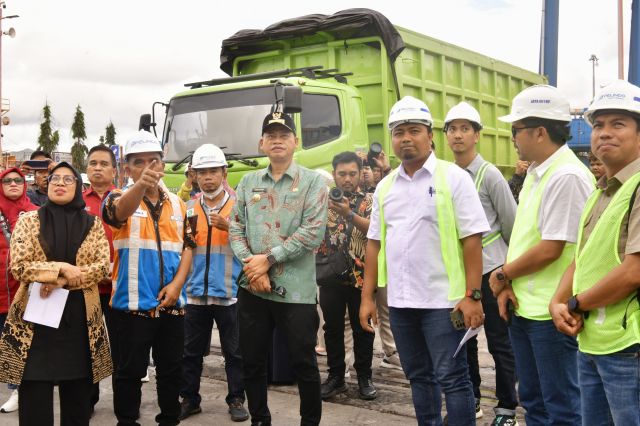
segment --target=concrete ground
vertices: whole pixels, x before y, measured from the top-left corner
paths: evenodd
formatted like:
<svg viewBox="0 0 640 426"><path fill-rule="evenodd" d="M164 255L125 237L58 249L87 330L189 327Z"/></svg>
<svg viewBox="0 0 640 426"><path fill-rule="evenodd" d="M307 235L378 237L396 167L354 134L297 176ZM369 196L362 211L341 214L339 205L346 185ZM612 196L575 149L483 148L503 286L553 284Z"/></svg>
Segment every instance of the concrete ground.
<svg viewBox="0 0 640 426"><path fill-rule="evenodd" d="M363 401L358 398L355 371L351 370L351 378L347 380L349 391L323 403L322 425L328 426L343 425L375 425L394 426L415 424L415 420L409 385L401 371L378 367L383 355L377 337L374 352L374 368L373 379L378 389L379 395L375 401ZM242 424L248 425L250 422L236 423L230 421L225 401L226 385L222 358L216 329L214 329L210 356L206 357L201 386L203 413L191 417L181 423L185 425L216 425L220 426ZM299 424L297 387L293 385L271 386L269 392L269 405L275 425L293 426ZM490 425L493 418L492 407L496 405L494 385L495 372L492 357L488 354L485 337L481 334L479 346L483 397L481 402L485 417L477 421L479 426ZM92 425L114 425L116 421L112 408L113 396L110 380L104 380L101 384L101 398L91 422ZM157 412L154 375L151 373L151 381L143 385L143 398L140 423L144 426L155 425L154 418ZM18 426L18 414L14 413L0 414L0 424L4 426ZM9 392L5 386L0 384L0 405L8 398ZM318 357L322 378L326 377L326 357ZM523 413L519 411L519 423L524 426ZM59 408L56 394L56 411Z"/></svg>

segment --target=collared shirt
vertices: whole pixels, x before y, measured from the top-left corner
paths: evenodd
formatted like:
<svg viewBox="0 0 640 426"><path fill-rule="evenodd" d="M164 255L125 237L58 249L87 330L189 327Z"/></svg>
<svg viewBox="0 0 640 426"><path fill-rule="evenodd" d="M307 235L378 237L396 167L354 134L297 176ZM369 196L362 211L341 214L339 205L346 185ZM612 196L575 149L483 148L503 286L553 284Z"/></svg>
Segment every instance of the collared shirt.
<svg viewBox="0 0 640 426"><path fill-rule="evenodd" d="M364 234L345 218L340 215L333 210L329 209L328 213L327 226L324 238L317 252L327 255L339 251L347 253L353 260L353 267L351 272L351 276L353 284L356 288L362 288L363 284L365 253L367 241L366 235ZM357 215L366 219L370 218L373 200L371 193L358 192L348 195L350 209ZM349 243L349 247L346 247L348 236L346 231L351 224L351 237ZM360 200L357 211L356 210L356 203Z"/></svg>
<svg viewBox="0 0 640 426"><path fill-rule="evenodd" d="M448 301L449 283L442 256L436 206L434 175L436 164L436 154L432 153L422 167L410 178L401 165L396 179L384 200L384 217L387 226L386 243L387 270L388 278L387 289L388 305L397 308L416 308L431 309L452 308L457 301ZM469 174L454 164L447 169L447 180L452 195L457 229L460 239L476 234L481 234L490 230L477 192ZM380 240L378 189L374 195L370 226L367 237L374 240Z"/></svg>
<svg viewBox="0 0 640 426"><path fill-rule="evenodd" d="M256 293L257 296L277 302L315 304L317 291L315 279L315 251L323 239L327 217L328 192L325 181L320 174L300 166L293 162L277 182L273 179L270 167L243 176L237 188L237 202L234 207L230 229L230 242L235 255L242 260L254 254L273 254L277 263L270 268L269 274L273 286L283 286L287 292L285 298L273 293ZM243 273L239 279L240 286L247 286L246 277Z"/></svg>
<svg viewBox="0 0 640 426"><path fill-rule="evenodd" d="M102 219L102 209L101 207L104 200L112 190L117 188L113 185L104 193L102 197L90 187L82 194L86 205L85 210L89 213L97 216L101 219L106 236L109 243L110 253L110 259L111 269L113 266L113 257L114 253L113 244L113 239L111 227L106 224ZM110 281L108 285L100 284L99 289L100 294L111 294L111 285Z"/></svg>
<svg viewBox="0 0 640 426"><path fill-rule="evenodd" d="M550 240L565 241L571 243L576 243L581 215L586 201L593 190L593 179L588 170L571 163L559 166L547 183L538 214L538 228L542 240ZM562 152L570 148L565 144L543 162L539 164L533 162L527 171L533 180L531 189L532 193L540 182L545 172ZM529 202L536 197L529 197ZM520 199L521 203L526 202Z"/></svg>
<svg viewBox="0 0 640 426"><path fill-rule="evenodd" d="M516 214L517 206L507 182L497 168L490 164L486 168L482 182L478 192L482 206L491 229L490 233L500 232L502 237L483 248L483 274L490 272L503 264L506 258L510 238ZM466 168L474 181L480 168L485 162L481 155L477 154L473 161Z"/></svg>
<svg viewBox="0 0 640 426"><path fill-rule="evenodd" d="M34 205L39 206L43 206L46 202L48 199L48 194L46 193L41 192L39 188L34 186L30 189L27 190L27 196Z"/></svg>
<svg viewBox="0 0 640 426"><path fill-rule="evenodd" d="M621 186L637 173L640 173L640 158L630 163L608 180L605 174L598 182L597 185L603 192L595 203L584 224L582 246L584 245L593 231L597 222ZM631 254L640 252L640 203L639 190L636 194L636 201L628 215L625 215L620 230L620 237L618 243L618 251L621 261L625 254Z"/></svg>

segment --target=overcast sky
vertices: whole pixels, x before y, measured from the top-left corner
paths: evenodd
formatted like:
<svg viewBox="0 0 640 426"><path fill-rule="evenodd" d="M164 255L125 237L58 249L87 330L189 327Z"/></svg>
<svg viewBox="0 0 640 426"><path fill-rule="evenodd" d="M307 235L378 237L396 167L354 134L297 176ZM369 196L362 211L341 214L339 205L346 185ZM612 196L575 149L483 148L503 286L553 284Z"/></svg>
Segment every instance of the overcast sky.
<svg viewBox="0 0 640 426"><path fill-rule="evenodd" d="M281 20L313 13L329 14L352 7L368 7L382 12L395 24L537 72L539 51L542 0L467 0L377 1L324 0L320 2L239 0L228 2L197 0L121 0L99 1L73 0L6 0L5 16L19 14L20 18L1 21L3 30L15 27L16 38L2 37L2 97L11 100L10 125L3 128L3 150L14 150L36 147L42 108L47 101L52 109L55 129L61 132L60 150L68 150L72 143L69 131L76 105L80 104L85 114L88 147L95 145L110 120L116 125L118 143L123 143L131 132L136 131L140 114L149 112L153 101L168 101L187 82L225 76L219 68L220 42L240 29L251 28L261 29ZM598 56L600 64L596 69L596 83L600 85L617 78L617 0L562 0L560 7L559 71L558 86L570 99L572 107L585 107L591 98L591 53ZM625 53L627 55L631 0L625 0ZM625 56L625 75L629 66Z"/></svg>

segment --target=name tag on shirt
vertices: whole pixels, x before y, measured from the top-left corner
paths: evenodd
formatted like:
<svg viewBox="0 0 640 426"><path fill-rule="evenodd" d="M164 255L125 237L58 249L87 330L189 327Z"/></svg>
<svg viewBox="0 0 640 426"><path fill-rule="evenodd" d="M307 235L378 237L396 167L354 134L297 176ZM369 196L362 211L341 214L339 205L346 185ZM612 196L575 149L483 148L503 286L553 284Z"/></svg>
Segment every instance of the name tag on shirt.
<svg viewBox="0 0 640 426"><path fill-rule="evenodd" d="M141 209L137 209L133 214L132 216L135 217L147 218L148 216L148 214L146 210Z"/></svg>
<svg viewBox="0 0 640 426"><path fill-rule="evenodd" d="M178 222L183 222L184 220L182 216L172 215L171 218L171 220Z"/></svg>

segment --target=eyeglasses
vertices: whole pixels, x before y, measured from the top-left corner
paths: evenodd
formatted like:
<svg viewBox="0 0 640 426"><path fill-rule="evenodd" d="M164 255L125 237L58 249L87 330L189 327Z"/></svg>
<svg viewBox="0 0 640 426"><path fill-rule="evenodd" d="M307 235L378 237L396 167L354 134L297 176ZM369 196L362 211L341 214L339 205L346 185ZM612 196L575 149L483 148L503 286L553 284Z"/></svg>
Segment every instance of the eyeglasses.
<svg viewBox="0 0 640 426"><path fill-rule="evenodd" d="M531 126L517 127L513 127L512 125L511 130L512 136L514 139L517 135L519 131L526 129L530 129L539 127L541 126Z"/></svg>
<svg viewBox="0 0 640 426"><path fill-rule="evenodd" d="M53 174L48 177L48 179L49 183L54 184L58 184L62 179L62 182L66 187L75 183L77 179L75 176L67 175L61 176L63 175Z"/></svg>
<svg viewBox="0 0 640 426"><path fill-rule="evenodd" d="M3 178L2 180L2 184L5 185L12 185L10 184L15 183L18 185L24 184L25 181L24 178L20 177L15 177L17 178Z"/></svg>

